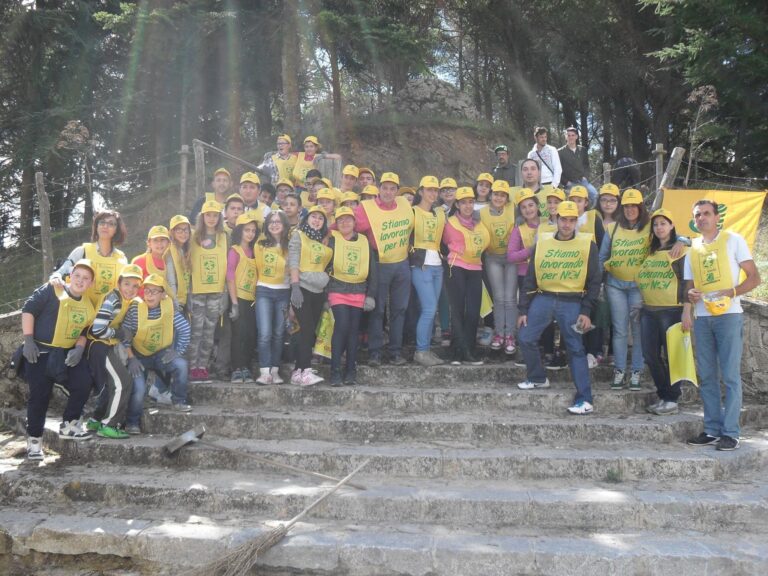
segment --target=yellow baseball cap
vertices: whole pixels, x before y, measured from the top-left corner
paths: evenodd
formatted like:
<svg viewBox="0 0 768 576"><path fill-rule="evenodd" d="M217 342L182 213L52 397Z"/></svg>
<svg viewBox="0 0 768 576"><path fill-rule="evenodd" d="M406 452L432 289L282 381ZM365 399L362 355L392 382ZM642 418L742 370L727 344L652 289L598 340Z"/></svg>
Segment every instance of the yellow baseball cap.
<svg viewBox="0 0 768 576"><path fill-rule="evenodd" d="M244 203L244 199L241 195L237 193L233 193L228 196L225 201L224 206L226 207L230 202L235 201L239 201Z"/></svg>
<svg viewBox="0 0 768 576"><path fill-rule="evenodd" d="M315 144L319 149L320 145L318 138L315 136L308 136L304 139L303 143L305 143L310 142L314 144Z"/></svg>
<svg viewBox="0 0 768 576"><path fill-rule="evenodd" d="M371 175L375 181L376 176L372 169L371 169L367 167L359 167L358 172L359 172L358 176L359 178L359 175L365 172L371 174Z"/></svg>
<svg viewBox="0 0 768 576"><path fill-rule="evenodd" d="M650 219L652 223L657 216L661 216L665 218L674 226L674 221L673 216L671 211L663 208L655 210L651 215Z"/></svg>
<svg viewBox="0 0 768 576"><path fill-rule="evenodd" d="M190 222L186 216L182 215L174 215L170 220L169 225L169 229L172 230L177 226L181 224L185 224L190 225Z"/></svg>
<svg viewBox="0 0 768 576"><path fill-rule="evenodd" d="M316 198L317 200L324 199L328 199L336 202L336 195L333 188L323 188L318 191Z"/></svg>
<svg viewBox="0 0 768 576"><path fill-rule="evenodd" d="M147 239L150 240L154 238L165 238L170 240L169 230L165 226L157 225L150 228L148 232Z"/></svg>
<svg viewBox="0 0 768 576"><path fill-rule="evenodd" d="M319 206L316 205L309 208L307 214L318 213L322 214L327 220L327 216L324 210Z"/></svg>
<svg viewBox="0 0 768 576"><path fill-rule="evenodd" d="M470 198L474 199L475 195L473 189L467 186L465 186L458 188L455 198L457 202L463 199Z"/></svg>
<svg viewBox="0 0 768 576"><path fill-rule="evenodd" d="M447 188L457 188L457 184L455 179L448 177L441 179L440 185L440 189Z"/></svg>
<svg viewBox="0 0 768 576"><path fill-rule="evenodd" d="M552 188L546 191L546 196L548 197L553 196L560 199L561 201L565 201L566 199L565 195L562 189L558 188Z"/></svg>
<svg viewBox="0 0 768 576"><path fill-rule="evenodd" d="M528 188L523 188L519 190L517 195L516 202L519 205L523 201L529 199L533 199L538 206L538 200L535 194L532 189Z"/></svg>
<svg viewBox="0 0 768 576"><path fill-rule="evenodd" d="M134 264L128 264L124 266L119 275L119 278L136 278L143 281L143 271L138 265Z"/></svg>
<svg viewBox="0 0 768 576"><path fill-rule="evenodd" d="M325 187L330 189L333 188L333 184L331 180L328 178L322 178L318 179L325 185Z"/></svg>
<svg viewBox="0 0 768 576"><path fill-rule="evenodd" d="M492 192L499 192L506 193L509 197L510 193L510 188L508 182L505 180L498 180L492 181L492 186L491 188Z"/></svg>
<svg viewBox="0 0 768 576"><path fill-rule="evenodd" d="M408 186L404 186L399 189L398 195L403 195L407 194L414 195L416 194L416 190L412 187Z"/></svg>
<svg viewBox="0 0 768 576"><path fill-rule="evenodd" d="M214 200L208 200L202 205L200 213L204 214L212 212L220 213L223 208L222 204Z"/></svg>
<svg viewBox="0 0 768 576"><path fill-rule="evenodd" d="M335 219L338 221L341 217L346 216L350 216L355 219L355 213L351 208L347 207L339 207L335 212Z"/></svg>
<svg viewBox="0 0 768 576"><path fill-rule="evenodd" d="M359 169L354 165L349 164L349 165L344 166L342 173L344 175L354 176L356 179L359 175Z"/></svg>
<svg viewBox="0 0 768 576"><path fill-rule="evenodd" d="M558 206L557 211L557 215L563 217L574 217L579 218L578 209L575 203L571 201L562 201Z"/></svg>
<svg viewBox="0 0 768 576"><path fill-rule="evenodd" d="M577 197L587 199L589 198L588 191L584 186L580 185L576 185L571 188L569 194L569 198Z"/></svg>
<svg viewBox="0 0 768 576"><path fill-rule="evenodd" d="M82 258L74 263L72 270L73 270L79 267L87 268L91 271L93 276L95 276L95 269L93 265L91 260L87 258Z"/></svg>
<svg viewBox="0 0 768 576"><path fill-rule="evenodd" d="M284 178L277 181L276 186L277 189L280 186L287 186L291 188L291 190L295 190L293 183L289 180Z"/></svg>
<svg viewBox="0 0 768 576"><path fill-rule="evenodd" d="M374 185L368 185L363 188L361 195L379 196L379 192L378 188Z"/></svg>
<svg viewBox="0 0 768 576"><path fill-rule="evenodd" d="M381 177L380 183L389 182L396 184L398 186L400 185L400 181L399 177L396 173L390 172L384 172Z"/></svg>
<svg viewBox="0 0 768 576"><path fill-rule="evenodd" d="M252 172L245 172L240 179L240 184L247 182L254 183L252 184L260 185L260 178L256 173Z"/></svg>
<svg viewBox="0 0 768 576"><path fill-rule="evenodd" d="M630 205L641 204L643 201L642 194L639 190L630 188L625 190L621 198L621 205Z"/></svg>
<svg viewBox="0 0 768 576"><path fill-rule="evenodd" d="M166 286L165 279L159 274L149 274L143 281L144 286L151 285L163 288L163 290L166 290Z"/></svg>
<svg viewBox="0 0 768 576"><path fill-rule="evenodd" d="M285 134L281 134L277 136L276 140L280 140L281 139L286 140L289 145L292 144L292 141L289 135Z"/></svg>
<svg viewBox="0 0 768 576"><path fill-rule="evenodd" d="M359 197L357 193L353 191L348 191L343 193L342 194L340 200L341 203L352 201L359 201Z"/></svg>
<svg viewBox="0 0 768 576"><path fill-rule="evenodd" d="M215 177L216 175L223 174L230 178L231 180L231 175L229 171L225 168L223 167L219 167L214 171L213 176Z"/></svg>
<svg viewBox="0 0 768 576"><path fill-rule="evenodd" d="M419 188L439 188L439 182L436 176L427 175L422 177L419 184Z"/></svg>
<svg viewBox="0 0 768 576"><path fill-rule="evenodd" d="M600 195L604 194L608 194L617 197L620 195L620 191L617 185L612 183L605 183L600 187L599 192Z"/></svg>
<svg viewBox="0 0 768 576"><path fill-rule="evenodd" d="M251 222L254 222L258 224L257 213L254 211L246 211L237 217L235 225L237 226L247 224Z"/></svg>
<svg viewBox="0 0 768 576"><path fill-rule="evenodd" d="M485 181L489 182L489 183L493 184L495 181L494 177L489 173L482 173L476 177L476 182Z"/></svg>

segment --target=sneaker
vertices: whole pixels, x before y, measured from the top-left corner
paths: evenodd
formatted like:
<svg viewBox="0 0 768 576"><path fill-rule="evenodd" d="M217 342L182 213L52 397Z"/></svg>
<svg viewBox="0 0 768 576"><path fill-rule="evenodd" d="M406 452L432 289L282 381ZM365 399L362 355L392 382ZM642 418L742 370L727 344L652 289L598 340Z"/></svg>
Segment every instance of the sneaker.
<svg viewBox="0 0 768 576"><path fill-rule="evenodd" d="M557 353L552 356L550 363L545 364L545 368L548 370L552 370L556 371L561 370L567 367L567 359L565 353Z"/></svg>
<svg viewBox="0 0 768 576"><path fill-rule="evenodd" d="M260 374L256 381L259 385L267 385L272 384L272 378L271 373L269 368L260 368Z"/></svg>
<svg viewBox="0 0 768 576"><path fill-rule="evenodd" d="M677 414L679 411L678 405L676 402L668 401L661 401L652 411L653 414L660 415L664 415Z"/></svg>
<svg viewBox="0 0 768 576"><path fill-rule="evenodd" d="M371 368L372 367L376 368L381 366L381 358L379 354L371 354L368 360L368 364Z"/></svg>
<svg viewBox="0 0 768 576"><path fill-rule="evenodd" d="M141 430L139 425L130 425L130 424L125 426L125 432L129 434L130 435L139 435L141 434Z"/></svg>
<svg viewBox="0 0 768 576"><path fill-rule="evenodd" d="M518 388L522 390L528 390L536 388L540 388L542 389L550 387L550 383L547 377L543 383L537 383L527 380L523 382L517 384Z"/></svg>
<svg viewBox="0 0 768 576"><path fill-rule="evenodd" d="M199 369L200 382L203 383L212 383L212 381L211 377L207 368L204 367Z"/></svg>
<svg viewBox="0 0 768 576"><path fill-rule="evenodd" d="M504 339L501 335L497 334L495 335L494 335L492 340L490 344L491 349L494 350L500 350L504 345Z"/></svg>
<svg viewBox="0 0 768 576"><path fill-rule="evenodd" d="M708 446L717 444L720 441L720 437L708 435L707 433L703 432L696 437L692 438L687 441L687 444L693 446Z"/></svg>
<svg viewBox="0 0 768 576"><path fill-rule="evenodd" d="M630 378L630 382L629 389L632 391L638 391L642 390L640 382L641 376L641 371L632 371Z"/></svg>
<svg viewBox="0 0 768 576"><path fill-rule="evenodd" d="M184 403L177 403L172 405L172 411L187 413L192 411L192 407L188 404Z"/></svg>
<svg viewBox="0 0 768 576"><path fill-rule="evenodd" d="M44 459L44 455L42 447L42 439L39 437L27 437L27 459L31 461L41 461Z"/></svg>
<svg viewBox="0 0 768 576"><path fill-rule="evenodd" d="M416 351L414 355L414 361L418 364L422 366L429 367L439 365L444 362L440 359L430 351L426 350L427 351Z"/></svg>
<svg viewBox="0 0 768 576"><path fill-rule="evenodd" d="M189 381L193 383L199 383L203 382L202 372L200 368L192 368L189 372Z"/></svg>
<svg viewBox="0 0 768 576"><path fill-rule="evenodd" d="M461 363L465 365L480 366L484 364L483 359L477 357L469 351L466 351L463 355Z"/></svg>
<svg viewBox="0 0 768 576"><path fill-rule="evenodd" d="M98 431L98 430L101 426L101 422L98 421L93 418L89 418L85 426L88 431Z"/></svg>
<svg viewBox="0 0 768 576"><path fill-rule="evenodd" d="M74 421L60 423L59 430L59 436L61 439L83 441L92 439L92 435L90 431L84 429L78 420L72 420Z"/></svg>
<svg viewBox="0 0 768 576"><path fill-rule="evenodd" d="M611 390L619 390L623 388L625 374L623 370L614 369L614 376L613 381L611 385Z"/></svg>
<svg viewBox="0 0 768 576"><path fill-rule="evenodd" d="M283 384L284 382L279 373L279 367L271 367L270 372L270 374L272 378L272 383L275 384Z"/></svg>
<svg viewBox="0 0 768 576"><path fill-rule="evenodd" d="M330 381L330 385L333 387L342 387L343 385L343 380L340 372L332 372L331 374Z"/></svg>
<svg viewBox="0 0 768 576"><path fill-rule="evenodd" d="M717 444L716 449L720 451L731 451L735 450L739 448L739 439L735 438L725 435L723 435Z"/></svg>
<svg viewBox="0 0 768 576"><path fill-rule="evenodd" d="M161 393L157 387L153 385L150 389L148 393L149 398L159 404L168 405L172 404L171 395L170 390Z"/></svg>
<svg viewBox="0 0 768 576"><path fill-rule="evenodd" d="M655 410L664 403L664 401L660 399L650 404L645 407L646 412L654 414L656 413Z"/></svg>
<svg viewBox="0 0 768 576"><path fill-rule="evenodd" d="M504 350L505 354L510 355L514 355L517 350L515 339L511 336L507 336L504 341Z"/></svg>
<svg viewBox="0 0 768 576"><path fill-rule="evenodd" d="M97 432L97 436L105 438L116 439L124 439L129 438L130 435L126 432L115 427L102 425Z"/></svg>
<svg viewBox="0 0 768 576"><path fill-rule="evenodd" d="M588 355L587 353L587 359L588 367L589 369L593 369L600 365L597 359L593 354L589 353Z"/></svg>
<svg viewBox="0 0 768 576"><path fill-rule="evenodd" d="M442 331L441 342L441 346L444 347L449 347L451 344L451 333L448 331L444 331L443 333Z"/></svg>
<svg viewBox="0 0 768 576"><path fill-rule="evenodd" d="M493 337L493 329L488 327L483 327L477 337L477 343L478 345L486 347L490 345Z"/></svg>
<svg viewBox="0 0 768 576"><path fill-rule="evenodd" d="M243 379L242 371L238 369L236 370L235 370L231 373L230 382L234 384L238 384L242 383Z"/></svg>
<svg viewBox="0 0 768 576"><path fill-rule="evenodd" d="M301 378L301 386L309 386L317 384L324 381L324 378L318 375L315 370L308 368L303 370Z"/></svg>
<svg viewBox="0 0 768 576"><path fill-rule="evenodd" d="M572 406L567 409L571 414L580 415L585 415L593 412L594 408L592 404L586 401L581 401L576 403Z"/></svg>
<svg viewBox="0 0 768 576"><path fill-rule="evenodd" d="M250 370L246 368L245 368L241 370L243 378L243 382L247 384L249 383L253 383L254 379L252 374Z"/></svg>
<svg viewBox="0 0 768 576"><path fill-rule="evenodd" d="M397 366L401 366L406 364L407 362L406 360L401 354L397 353L390 359L389 363L392 365Z"/></svg>
<svg viewBox="0 0 768 576"><path fill-rule="evenodd" d="M300 385L302 385L302 370L300 369L294 369L291 375L291 384Z"/></svg>

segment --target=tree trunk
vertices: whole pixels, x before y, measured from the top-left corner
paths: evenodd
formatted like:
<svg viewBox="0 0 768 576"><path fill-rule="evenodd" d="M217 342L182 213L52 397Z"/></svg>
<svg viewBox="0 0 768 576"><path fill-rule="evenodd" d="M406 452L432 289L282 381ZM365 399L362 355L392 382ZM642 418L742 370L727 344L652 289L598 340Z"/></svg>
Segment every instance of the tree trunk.
<svg viewBox="0 0 768 576"><path fill-rule="evenodd" d="M93 220L94 213L93 190L90 169L88 163L87 153L83 159L83 164L85 176L85 185L86 183L84 202L84 224L87 225Z"/></svg>
<svg viewBox="0 0 768 576"><path fill-rule="evenodd" d="M463 21L461 17L459 17L458 24L458 75L459 89L462 93L465 87L464 76L464 36Z"/></svg>
<svg viewBox="0 0 768 576"><path fill-rule="evenodd" d="M588 113L589 107L587 101L581 101L579 104L579 115L581 139L581 145L588 148L590 139L589 134Z"/></svg>
<svg viewBox="0 0 768 576"><path fill-rule="evenodd" d="M612 154L613 139L612 137L611 108L609 99L606 97L600 99L600 105L602 124L603 124L602 159L603 163L610 163Z"/></svg>
<svg viewBox="0 0 768 576"><path fill-rule="evenodd" d="M476 110L479 114L483 113L480 75L479 52L479 43L475 37L473 59L473 70L472 74L473 80L473 86L474 102Z"/></svg>
<svg viewBox="0 0 768 576"><path fill-rule="evenodd" d="M22 175L20 207L19 239L31 241L33 228L35 183L34 181L35 175L34 166L28 165L23 168Z"/></svg>
<svg viewBox="0 0 768 576"><path fill-rule="evenodd" d="M339 69L337 49L334 41L332 40L329 44L329 56L331 67L332 96L333 98L333 115L334 119L339 120L341 117L342 108L341 91L340 70Z"/></svg>
<svg viewBox="0 0 768 576"><path fill-rule="evenodd" d="M492 94L493 80L493 75L491 71L489 57L487 53L485 53L483 59L483 89L484 111L485 118L488 123L493 122L493 98Z"/></svg>
<svg viewBox="0 0 768 576"><path fill-rule="evenodd" d="M298 35L297 19L298 9L298 0L285 0L283 4L283 13L282 20L283 24L281 70L284 106L285 110L284 131L289 134L296 134L300 131L301 119L299 88L300 66L301 61L300 54L300 43L295 42Z"/></svg>

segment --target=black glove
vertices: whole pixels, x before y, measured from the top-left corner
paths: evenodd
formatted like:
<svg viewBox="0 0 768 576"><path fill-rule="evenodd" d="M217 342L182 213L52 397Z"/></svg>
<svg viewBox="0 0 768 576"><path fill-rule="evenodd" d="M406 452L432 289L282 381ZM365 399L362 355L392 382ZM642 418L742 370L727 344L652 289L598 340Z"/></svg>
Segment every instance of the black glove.
<svg viewBox="0 0 768 576"><path fill-rule="evenodd" d="M137 378L143 375L143 367L140 361L135 357L133 357L128 360L127 369L132 378Z"/></svg>
<svg viewBox="0 0 768 576"><path fill-rule="evenodd" d="M121 324L115 331L114 336L118 341L123 342L129 340L130 332Z"/></svg>
<svg viewBox="0 0 768 576"><path fill-rule="evenodd" d="M239 316L239 306L237 302L235 302L231 304L229 315L230 320L233 322L237 321L237 320Z"/></svg>
<svg viewBox="0 0 768 576"><path fill-rule="evenodd" d="M304 297L300 287L299 283L291 283L291 294L290 301L292 305L295 309L300 309L302 306L304 301Z"/></svg>
<svg viewBox="0 0 768 576"><path fill-rule="evenodd" d="M162 352L161 360L163 364L169 364L179 357L176 351L172 346Z"/></svg>
<svg viewBox="0 0 768 576"><path fill-rule="evenodd" d="M82 358L84 351L84 346L77 345L68 352L65 361L65 365L69 367L74 367L78 365Z"/></svg>
<svg viewBox="0 0 768 576"><path fill-rule="evenodd" d="M36 363L39 357L40 353L39 349L36 343L35 343L33 335L24 335L24 341L22 353L26 361L30 363Z"/></svg>

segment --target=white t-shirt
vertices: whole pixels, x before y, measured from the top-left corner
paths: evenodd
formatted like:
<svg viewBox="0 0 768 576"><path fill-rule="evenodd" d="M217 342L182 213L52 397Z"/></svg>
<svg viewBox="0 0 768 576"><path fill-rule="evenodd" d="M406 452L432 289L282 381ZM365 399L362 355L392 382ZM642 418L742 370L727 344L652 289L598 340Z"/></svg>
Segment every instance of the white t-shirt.
<svg viewBox="0 0 768 576"><path fill-rule="evenodd" d="M729 230L729 236L726 243L726 250L729 260L734 286L738 284L741 270L740 263L754 259L744 238L738 234ZM684 268L684 280L693 280L693 274L690 262L690 253L685 255ZM740 297L736 297L731 300L731 304L726 313L741 313L743 312L740 302ZM700 301L695 304L695 312L696 316L712 316L705 308L703 301Z"/></svg>

